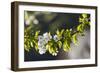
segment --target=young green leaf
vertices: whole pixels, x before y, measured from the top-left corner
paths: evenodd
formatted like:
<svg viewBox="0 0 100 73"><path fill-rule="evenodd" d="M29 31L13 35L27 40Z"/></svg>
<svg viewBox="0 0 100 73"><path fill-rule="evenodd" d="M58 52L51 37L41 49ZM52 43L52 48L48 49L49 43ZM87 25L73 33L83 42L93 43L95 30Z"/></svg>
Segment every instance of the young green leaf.
<svg viewBox="0 0 100 73"><path fill-rule="evenodd" d="M24 44L24 48L28 53L29 51L29 49L28 49L26 44Z"/></svg>
<svg viewBox="0 0 100 73"><path fill-rule="evenodd" d="M50 47L48 50L51 55L53 52L53 47Z"/></svg>
<svg viewBox="0 0 100 73"><path fill-rule="evenodd" d="M68 50L68 49L66 45L67 44L63 44L63 49L66 53Z"/></svg>
<svg viewBox="0 0 100 73"><path fill-rule="evenodd" d="M62 43L63 42L59 41L57 43L60 49L62 47Z"/></svg>
<svg viewBox="0 0 100 73"><path fill-rule="evenodd" d="M64 29L61 30L61 36L64 32Z"/></svg>
<svg viewBox="0 0 100 73"><path fill-rule="evenodd" d="M78 45L78 41L77 36L78 34L77 33L73 35L72 38L74 44L77 45Z"/></svg>
<svg viewBox="0 0 100 73"><path fill-rule="evenodd" d="M86 29L83 27L86 27L82 24L81 24L77 26L77 31L83 33L83 31Z"/></svg>
<svg viewBox="0 0 100 73"><path fill-rule="evenodd" d="M34 47L33 42L30 42L31 47Z"/></svg>
<svg viewBox="0 0 100 73"><path fill-rule="evenodd" d="M35 43L35 49L37 52L38 48L38 43Z"/></svg>
<svg viewBox="0 0 100 73"><path fill-rule="evenodd" d="M35 34L35 38L38 38L38 36L40 32L41 31L36 31Z"/></svg>
<svg viewBox="0 0 100 73"><path fill-rule="evenodd" d="M60 35L60 33L58 29L57 28L56 34L59 35Z"/></svg>
<svg viewBox="0 0 100 73"><path fill-rule="evenodd" d="M66 39L63 44L63 50L66 52L68 52L70 48L70 41L69 43Z"/></svg>
<svg viewBox="0 0 100 73"><path fill-rule="evenodd" d="M87 14L82 14L83 19L84 18L87 18Z"/></svg>

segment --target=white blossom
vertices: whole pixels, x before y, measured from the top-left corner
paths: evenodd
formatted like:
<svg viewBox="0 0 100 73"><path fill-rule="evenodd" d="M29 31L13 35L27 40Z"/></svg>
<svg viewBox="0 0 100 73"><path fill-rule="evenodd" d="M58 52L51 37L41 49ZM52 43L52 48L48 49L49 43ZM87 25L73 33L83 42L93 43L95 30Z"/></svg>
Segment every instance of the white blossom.
<svg viewBox="0 0 100 73"><path fill-rule="evenodd" d="M38 47L42 47L43 43L42 45L42 42L38 41Z"/></svg>
<svg viewBox="0 0 100 73"><path fill-rule="evenodd" d="M47 32L43 34L44 37L48 37L48 33Z"/></svg>
<svg viewBox="0 0 100 73"><path fill-rule="evenodd" d="M43 40L44 39L43 36L38 36L38 40Z"/></svg>
<svg viewBox="0 0 100 73"><path fill-rule="evenodd" d="M40 54L44 54L46 51L46 50L45 46L41 46L43 47L39 47L39 52Z"/></svg>
<svg viewBox="0 0 100 73"><path fill-rule="evenodd" d="M38 46L39 52L40 54L44 54L46 51L45 44L46 44L44 40L44 37L42 36L38 36Z"/></svg>
<svg viewBox="0 0 100 73"><path fill-rule="evenodd" d="M57 42L59 39L57 35L54 35L53 39Z"/></svg>
<svg viewBox="0 0 100 73"><path fill-rule="evenodd" d="M41 54L43 54L47 51L44 49L43 49L39 50L40 55Z"/></svg>
<svg viewBox="0 0 100 73"><path fill-rule="evenodd" d="M46 44L51 38L52 40L52 36L50 35L48 35L50 34L46 32L46 33L43 34L43 36L45 40Z"/></svg>
<svg viewBox="0 0 100 73"><path fill-rule="evenodd" d="M38 45L45 45L46 44L45 40L43 36L39 36L38 39Z"/></svg>
<svg viewBox="0 0 100 73"><path fill-rule="evenodd" d="M47 32L42 35L44 36L38 36L38 46L39 52L40 54L44 54L46 51L46 49L45 44L48 43L49 40L52 39L52 36L48 33Z"/></svg>
<svg viewBox="0 0 100 73"><path fill-rule="evenodd" d="M45 41L38 41L38 46L43 46L47 43Z"/></svg>

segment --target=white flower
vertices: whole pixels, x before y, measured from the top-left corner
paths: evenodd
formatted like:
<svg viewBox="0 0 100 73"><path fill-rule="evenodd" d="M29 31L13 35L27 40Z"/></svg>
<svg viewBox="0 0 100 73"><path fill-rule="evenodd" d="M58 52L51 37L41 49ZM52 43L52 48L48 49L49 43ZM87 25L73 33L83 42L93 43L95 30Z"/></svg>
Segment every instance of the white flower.
<svg viewBox="0 0 100 73"><path fill-rule="evenodd" d="M46 48L43 46L41 47L39 47L39 52L40 54L44 54L46 52Z"/></svg>
<svg viewBox="0 0 100 73"><path fill-rule="evenodd" d="M49 36L48 35L48 33L47 32L42 35L45 37Z"/></svg>
<svg viewBox="0 0 100 73"><path fill-rule="evenodd" d="M43 36L38 36L38 45L42 45L46 44L45 40Z"/></svg>
<svg viewBox="0 0 100 73"><path fill-rule="evenodd" d="M42 47L43 46L42 42L38 41L38 47Z"/></svg>
<svg viewBox="0 0 100 73"><path fill-rule="evenodd" d="M54 35L53 39L57 42L59 39L57 35Z"/></svg>
<svg viewBox="0 0 100 73"><path fill-rule="evenodd" d="M39 50L40 55L41 54L43 54L47 51L44 49L43 49Z"/></svg>
<svg viewBox="0 0 100 73"><path fill-rule="evenodd" d="M46 49L44 45L46 44L43 36L38 36L38 46L39 52L40 54L44 54L46 51Z"/></svg>
<svg viewBox="0 0 100 73"><path fill-rule="evenodd" d="M49 42L48 41L53 37L48 33L44 33L43 36L38 36L38 46L39 52L40 54L44 54L46 51L46 49L45 44Z"/></svg>
<svg viewBox="0 0 100 73"><path fill-rule="evenodd" d="M50 35L48 35L50 34L46 32L46 33L43 34L43 36L45 40L46 44L51 38L52 40L52 36Z"/></svg>
<svg viewBox="0 0 100 73"><path fill-rule="evenodd" d="M43 36L38 36L38 40L43 40L44 39Z"/></svg>
<svg viewBox="0 0 100 73"><path fill-rule="evenodd" d="M38 41L38 46L43 46L47 43L45 41Z"/></svg>

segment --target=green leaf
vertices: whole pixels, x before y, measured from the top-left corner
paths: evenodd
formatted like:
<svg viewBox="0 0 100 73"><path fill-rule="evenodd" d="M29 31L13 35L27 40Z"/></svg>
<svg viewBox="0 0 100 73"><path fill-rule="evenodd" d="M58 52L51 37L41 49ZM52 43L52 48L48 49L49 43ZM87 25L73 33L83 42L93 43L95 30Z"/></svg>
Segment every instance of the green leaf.
<svg viewBox="0 0 100 73"><path fill-rule="evenodd" d="M60 33L58 29L57 28L56 34L59 35Z"/></svg>
<svg viewBox="0 0 100 73"><path fill-rule="evenodd" d="M32 40L34 44L37 44L38 41L34 39Z"/></svg>
<svg viewBox="0 0 100 73"><path fill-rule="evenodd" d="M37 52L38 48L38 43L36 43L35 45L35 49Z"/></svg>
<svg viewBox="0 0 100 73"><path fill-rule="evenodd" d="M82 34L85 29L84 27L86 27L82 24L81 24L77 26L77 31L81 32Z"/></svg>
<svg viewBox="0 0 100 73"><path fill-rule="evenodd" d="M38 38L38 36L40 32L41 31L36 31L35 33L35 37Z"/></svg>
<svg viewBox="0 0 100 73"><path fill-rule="evenodd" d="M78 31L80 32L81 30L81 25L78 25L77 30Z"/></svg>
<svg viewBox="0 0 100 73"><path fill-rule="evenodd" d="M52 53L53 56L57 56L58 50L59 49L55 46L53 46Z"/></svg>
<svg viewBox="0 0 100 73"><path fill-rule="evenodd" d="M84 21L83 20L82 18L79 18L79 21L80 23Z"/></svg>
<svg viewBox="0 0 100 73"><path fill-rule="evenodd" d="M59 38L61 37L60 31L57 29L56 33Z"/></svg>
<svg viewBox="0 0 100 73"><path fill-rule="evenodd" d="M28 53L29 51L29 50L26 44L24 44L24 48Z"/></svg>
<svg viewBox="0 0 100 73"><path fill-rule="evenodd" d="M70 48L70 42L67 41L66 44L68 48L69 50Z"/></svg>
<svg viewBox="0 0 100 73"><path fill-rule="evenodd" d="M58 48L55 46L46 45L46 48L49 52L51 54L54 56L56 56L58 52Z"/></svg>
<svg viewBox="0 0 100 73"><path fill-rule="evenodd" d="M49 53L52 54L53 52L53 47L52 47L48 49Z"/></svg>
<svg viewBox="0 0 100 73"><path fill-rule="evenodd" d="M84 18L87 18L87 14L82 14L83 19Z"/></svg>
<svg viewBox="0 0 100 73"><path fill-rule="evenodd" d="M50 49L50 45L48 43L46 46L46 50L49 50Z"/></svg>
<svg viewBox="0 0 100 73"><path fill-rule="evenodd" d="M61 36L64 32L64 29L61 30Z"/></svg>
<svg viewBox="0 0 100 73"><path fill-rule="evenodd" d="M31 47L34 47L33 42L30 42Z"/></svg>
<svg viewBox="0 0 100 73"><path fill-rule="evenodd" d="M48 44L50 46L52 46L53 45L53 41L49 41Z"/></svg>
<svg viewBox="0 0 100 73"><path fill-rule="evenodd" d="M63 42L59 41L57 43L60 49L62 47L62 43Z"/></svg>
<svg viewBox="0 0 100 73"><path fill-rule="evenodd" d="M63 50L66 52L68 52L70 48L70 41L69 43L66 39L63 44Z"/></svg>
<svg viewBox="0 0 100 73"><path fill-rule="evenodd" d="M68 49L66 45L67 44L63 44L63 49L66 53L68 50Z"/></svg>
<svg viewBox="0 0 100 73"><path fill-rule="evenodd" d="M77 45L78 45L77 33L73 35L72 38L74 44Z"/></svg>
<svg viewBox="0 0 100 73"><path fill-rule="evenodd" d="M66 29L66 31L64 33L64 38L66 39L70 39L72 36L71 32L73 32L68 29Z"/></svg>

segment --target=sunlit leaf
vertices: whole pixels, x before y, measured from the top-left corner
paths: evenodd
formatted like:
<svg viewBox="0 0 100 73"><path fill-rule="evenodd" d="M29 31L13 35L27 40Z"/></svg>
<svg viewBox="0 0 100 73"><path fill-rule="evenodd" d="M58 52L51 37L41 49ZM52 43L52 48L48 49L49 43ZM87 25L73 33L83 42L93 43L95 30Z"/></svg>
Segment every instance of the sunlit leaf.
<svg viewBox="0 0 100 73"><path fill-rule="evenodd" d="M38 43L35 44L35 49L38 50Z"/></svg>
<svg viewBox="0 0 100 73"><path fill-rule="evenodd" d="M77 33L73 35L72 38L74 44L77 45L78 45L78 41L77 36L78 34Z"/></svg>
<svg viewBox="0 0 100 73"><path fill-rule="evenodd" d="M24 44L24 49L28 52L29 52L29 48L28 50L27 45Z"/></svg>
<svg viewBox="0 0 100 73"><path fill-rule="evenodd" d="M84 18L87 18L87 14L82 14L83 19Z"/></svg>
<svg viewBox="0 0 100 73"><path fill-rule="evenodd" d="M53 52L53 47L52 47L51 48L50 47L48 51L50 51L48 52L52 54Z"/></svg>
<svg viewBox="0 0 100 73"><path fill-rule="evenodd" d="M38 38L38 36L40 32L41 31L36 31L35 33L35 37Z"/></svg>
<svg viewBox="0 0 100 73"><path fill-rule="evenodd" d="M70 48L70 41L69 43L66 39L63 44L63 50L66 52L68 52Z"/></svg>
<svg viewBox="0 0 100 73"><path fill-rule="evenodd" d="M86 27L82 24L81 24L77 26L77 31L83 33L84 29L85 31L84 27Z"/></svg>
<svg viewBox="0 0 100 73"><path fill-rule="evenodd" d="M64 29L61 30L61 36L64 32Z"/></svg>
<svg viewBox="0 0 100 73"><path fill-rule="evenodd" d="M31 47L34 47L33 42L30 42Z"/></svg>
<svg viewBox="0 0 100 73"><path fill-rule="evenodd" d="M59 41L57 43L60 49L62 47L62 43L63 42Z"/></svg>
<svg viewBox="0 0 100 73"><path fill-rule="evenodd" d="M66 53L68 50L68 46L67 48L66 44L63 44L63 49Z"/></svg>
<svg viewBox="0 0 100 73"><path fill-rule="evenodd" d="M52 50L52 55L55 56L56 56L58 52L58 49L55 45Z"/></svg>

